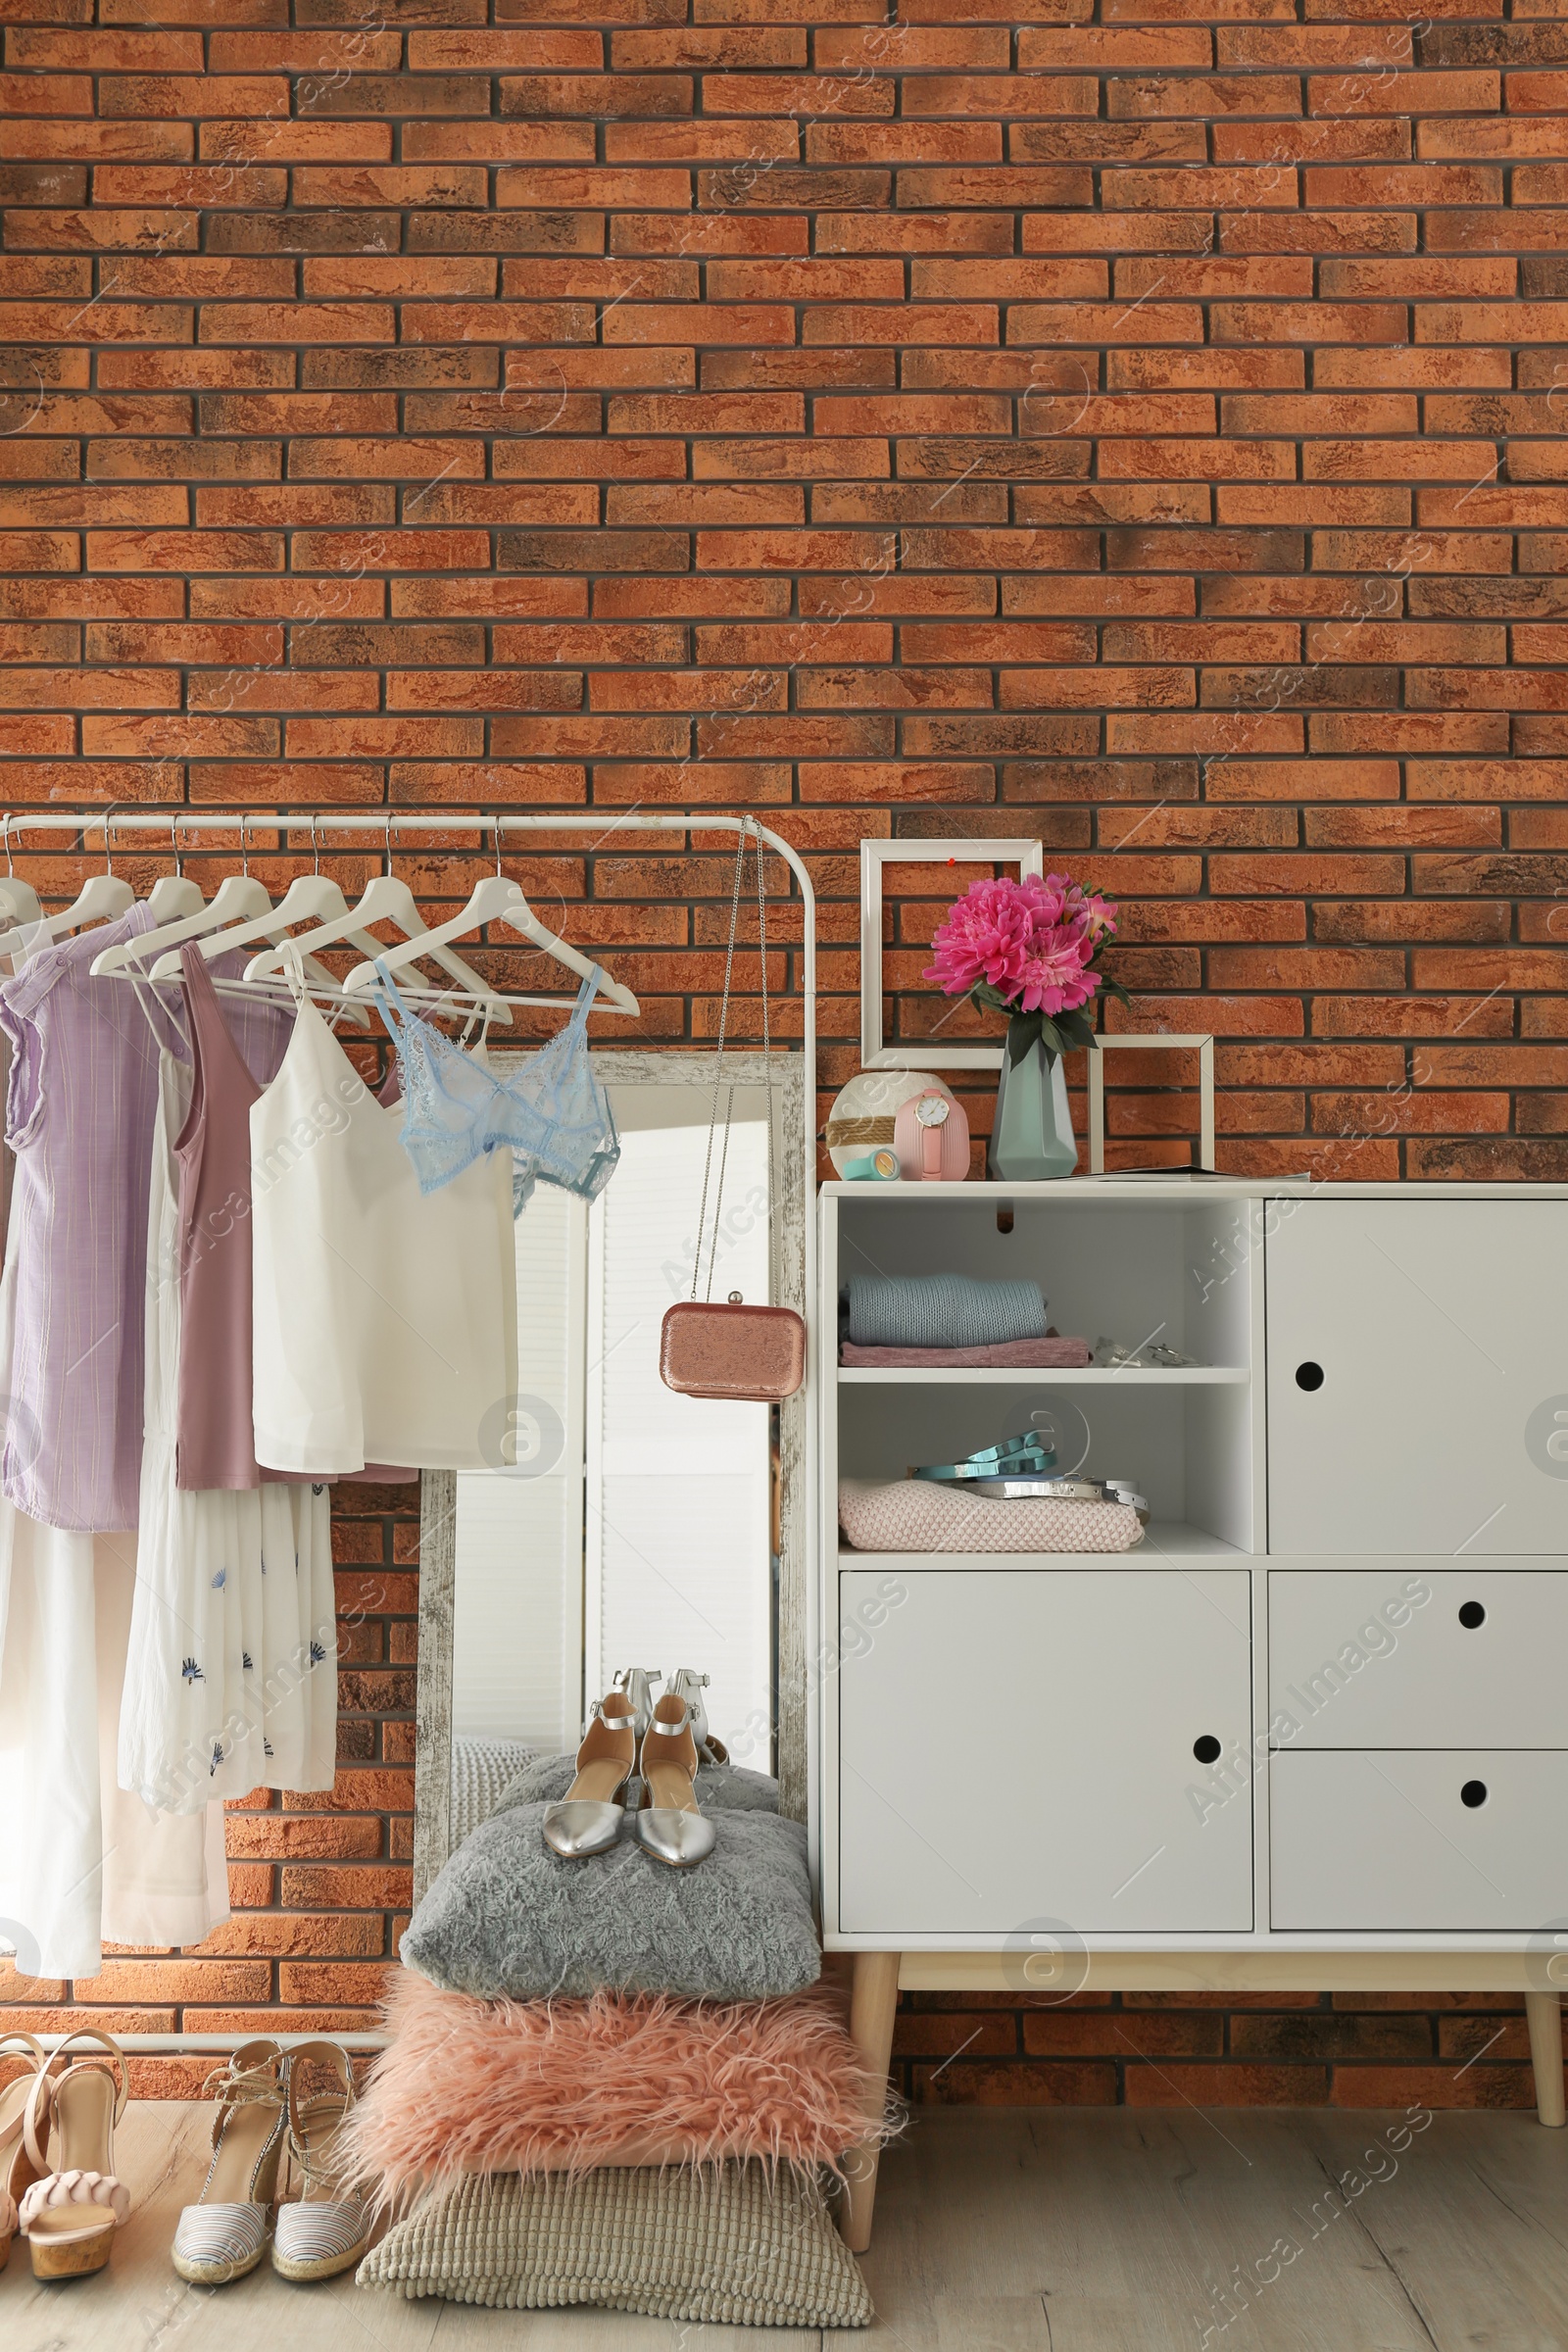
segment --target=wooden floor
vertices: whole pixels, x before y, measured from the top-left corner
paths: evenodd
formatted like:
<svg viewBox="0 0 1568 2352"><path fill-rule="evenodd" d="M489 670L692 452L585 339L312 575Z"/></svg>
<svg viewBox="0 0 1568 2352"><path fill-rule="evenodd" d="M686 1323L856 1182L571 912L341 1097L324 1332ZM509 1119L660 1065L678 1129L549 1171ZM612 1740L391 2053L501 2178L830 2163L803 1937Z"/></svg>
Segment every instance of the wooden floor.
<svg viewBox="0 0 1568 2352"><path fill-rule="evenodd" d="M889 2352L1568 2352L1568 2132L1543 2130L1527 2113L1438 2115L1403 2147L1399 2117L1304 2111L947 2110L918 2113L906 2142L884 2160L874 2245L864 2265ZM36 2285L21 2240L0 2279L0 2345L10 2352L478 2352L481 2345L554 2352L739 2352L747 2344L796 2352L850 2352L863 2334L708 2328L601 2313L501 2314L431 2302L410 2304L346 2281L291 2287L268 2267L220 2292L186 2287L170 2270L167 2250L178 2207L200 2185L211 2109L146 2103L129 2109L116 2160L137 2202L107 2274L63 2285Z"/></svg>

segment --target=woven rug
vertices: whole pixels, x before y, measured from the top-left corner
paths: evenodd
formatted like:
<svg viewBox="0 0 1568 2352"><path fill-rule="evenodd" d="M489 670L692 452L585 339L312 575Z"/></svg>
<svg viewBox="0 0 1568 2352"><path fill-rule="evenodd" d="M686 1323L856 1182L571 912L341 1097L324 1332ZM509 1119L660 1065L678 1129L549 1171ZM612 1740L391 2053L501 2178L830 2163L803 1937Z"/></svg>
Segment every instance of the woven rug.
<svg viewBox="0 0 1568 2352"><path fill-rule="evenodd" d="M550 2309L584 2304L672 2320L735 2326L845 2328L869 2326L872 2308L857 2263L842 2242L814 2179L784 2165L772 2169L755 2161L707 2169L614 2170L580 2176L475 2175L393 2228L359 2267L359 2284L386 2287L410 2300L430 2296L504 2309Z"/></svg>

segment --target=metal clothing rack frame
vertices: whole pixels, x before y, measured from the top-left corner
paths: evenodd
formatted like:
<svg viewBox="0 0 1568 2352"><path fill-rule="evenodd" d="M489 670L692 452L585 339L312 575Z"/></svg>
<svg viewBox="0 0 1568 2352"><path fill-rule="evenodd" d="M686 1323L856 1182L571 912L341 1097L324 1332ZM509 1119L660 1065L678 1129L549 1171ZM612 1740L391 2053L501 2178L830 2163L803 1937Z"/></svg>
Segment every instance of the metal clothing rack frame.
<svg viewBox="0 0 1568 2352"><path fill-rule="evenodd" d="M607 811L511 814L496 810L457 808L435 811L300 805L286 809L128 808L112 804L98 809L24 808L0 811L0 843L9 860L28 856L28 836L102 833L107 859L122 834L160 835L177 860L191 835L238 833L240 854L268 854L247 836L310 828L312 851L318 851L322 833L369 836L390 857L399 837L439 834L472 828L482 836L568 833L597 835L594 848L624 832L751 834L785 861L799 889L803 907L802 984L806 1108L802 1168L805 1251L805 1309L808 1327L806 1391L806 1525L816 1525L816 1393L814 1310L817 1296L815 1192L816 946L814 891L805 862L791 844L758 820L715 812L626 812L605 822ZM228 2049L244 2035L130 2034L118 2037L125 2048L140 2055ZM807 1575L806 1656L814 1655L817 1578ZM356 2049L380 2047L381 2035L349 2034L337 2037ZM440 849L455 857L473 855L467 848L442 843Z"/></svg>
<svg viewBox="0 0 1568 2352"><path fill-rule="evenodd" d="M753 833L786 862L799 888L803 906L803 1052L808 1074L804 1167L807 1200L811 1200L816 1171L812 1094L816 1041L815 1004L816 968L815 897L807 865L791 844L757 820L719 813L632 811L604 822L605 810L585 814L511 814L485 809L417 810L368 809L300 806L287 810L126 809L113 804L98 809L23 808L0 812L0 840L10 856L26 856L26 836L41 831L69 834L102 831L106 857L112 857L115 836L124 831L164 836L176 859L188 834L239 832L241 858L247 855L250 828L278 832L309 825L314 849L321 832L365 834L381 841L389 859L396 836L446 833L471 825L481 835L571 832L597 835L595 846L624 831ZM808 1217L808 1298L814 1298L814 1221ZM469 857L472 852L444 843L445 854Z"/></svg>

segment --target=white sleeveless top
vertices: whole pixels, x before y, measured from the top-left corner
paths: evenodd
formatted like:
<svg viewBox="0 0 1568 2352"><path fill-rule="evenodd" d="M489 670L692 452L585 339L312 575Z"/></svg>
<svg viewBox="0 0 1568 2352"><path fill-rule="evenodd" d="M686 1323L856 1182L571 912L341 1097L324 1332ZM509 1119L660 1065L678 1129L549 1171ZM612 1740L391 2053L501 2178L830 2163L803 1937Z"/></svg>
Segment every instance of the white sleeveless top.
<svg viewBox="0 0 1568 2352"><path fill-rule="evenodd" d="M425 1197L398 1135L404 1109L384 1107L363 1081L318 1009L304 996L283 1064L250 1110L254 1294L254 1418L257 1462L267 1467L318 1479L381 1462L457 1469L499 1468L516 1382L516 1310L511 1153L489 1152L441 1190Z"/></svg>

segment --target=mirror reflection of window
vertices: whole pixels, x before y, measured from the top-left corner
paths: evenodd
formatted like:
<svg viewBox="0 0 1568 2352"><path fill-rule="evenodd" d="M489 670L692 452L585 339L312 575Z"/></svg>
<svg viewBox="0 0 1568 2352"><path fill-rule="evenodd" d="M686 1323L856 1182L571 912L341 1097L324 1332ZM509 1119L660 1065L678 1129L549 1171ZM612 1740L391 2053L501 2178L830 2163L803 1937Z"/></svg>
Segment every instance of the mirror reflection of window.
<svg viewBox="0 0 1568 2352"><path fill-rule="evenodd" d="M770 1770L774 1547L768 1407L677 1396L658 1377L660 1334L664 1309L689 1296L711 1102L710 1088L652 1084L610 1088L623 1149L615 1177L592 1208L542 1185L517 1222L519 1364L514 1415L517 1467L458 1478L452 1714L460 1784L482 1743L509 1743L550 1753L575 1746L585 1709L621 1666L707 1672L710 1727L743 1764ZM766 1134L760 1091L735 1090L711 1296L769 1297ZM710 1177L710 1232L724 1138L719 1130ZM708 1288L706 1250L698 1296Z"/></svg>
<svg viewBox="0 0 1568 2352"><path fill-rule="evenodd" d="M708 1129L683 1124L647 1126L624 1132L622 1163L590 1222L586 1654L602 1679L620 1665L690 1666L712 1677L708 1696L710 1729L752 1766L768 1770L770 1631L768 1410L765 1405L699 1400L670 1392L658 1376L660 1327L666 1307L688 1297ZM739 1103L730 1132L711 1296L721 1301L734 1289L754 1302L768 1298L766 1136L761 1119L741 1120ZM708 1287L706 1251L697 1296ZM716 1188L719 1137L710 1183Z"/></svg>
<svg viewBox="0 0 1568 2352"><path fill-rule="evenodd" d="M582 1706L582 1570L585 1319L588 1207L570 1194L540 1184L515 1226L518 1304L517 1396L497 1426L511 1429L516 1467L457 1477L456 1577L453 1703L456 1737L557 1750L576 1742Z"/></svg>

